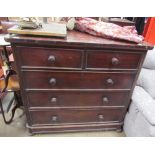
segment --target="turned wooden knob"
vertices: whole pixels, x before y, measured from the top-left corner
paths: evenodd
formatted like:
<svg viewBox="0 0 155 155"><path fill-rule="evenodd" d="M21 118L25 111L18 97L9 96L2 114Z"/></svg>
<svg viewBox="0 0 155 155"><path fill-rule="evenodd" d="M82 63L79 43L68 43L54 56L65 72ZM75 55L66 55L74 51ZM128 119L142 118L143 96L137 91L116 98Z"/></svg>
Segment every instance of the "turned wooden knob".
<svg viewBox="0 0 155 155"><path fill-rule="evenodd" d="M109 103L109 99L107 97L103 97L103 99L102 97L103 103Z"/></svg>
<svg viewBox="0 0 155 155"><path fill-rule="evenodd" d="M56 97L52 97L50 100L51 103L57 103L57 98Z"/></svg>
<svg viewBox="0 0 155 155"><path fill-rule="evenodd" d="M56 116L52 116L52 122L56 122L58 119L58 117Z"/></svg>
<svg viewBox="0 0 155 155"><path fill-rule="evenodd" d="M101 113L100 115L99 113L98 118L100 121L104 120L104 117Z"/></svg>
<svg viewBox="0 0 155 155"><path fill-rule="evenodd" d="M106 82L108 83L106 84L113 85L114 83L114 81L113 80L109 78L109 80L108 78Z"/></svg>
<svg viewBox="0 0 155 155"><path fill-rule="evenodd" d="M113 57L112 60L112 64L114 65L118 65L119 63L119 59L115 57Z"/></svg>
<svg viewBox="0 0 155 155"><path fill-rule="evenodd" d="M51 78L49 81L50 85L54 86L56 83L56 79L55 78Z"/></svg>
<svg viewBox="0 0 155 155"><path fill-rule="evenodd" d="M55 56L51 55L48 57L48 62L53 63L55 62Z"/></svg>

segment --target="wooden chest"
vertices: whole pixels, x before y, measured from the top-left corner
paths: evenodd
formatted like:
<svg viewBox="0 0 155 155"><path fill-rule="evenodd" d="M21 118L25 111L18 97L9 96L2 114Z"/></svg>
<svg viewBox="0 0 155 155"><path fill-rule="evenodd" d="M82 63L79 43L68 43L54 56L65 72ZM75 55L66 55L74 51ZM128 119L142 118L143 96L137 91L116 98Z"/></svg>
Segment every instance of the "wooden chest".
<svg viewBox="0 0 155 155"><path fill-rule="evenodd" d="M23 101L27 118L27 126L31 133L46 133L63 132L84 131L115 130L120 131L122 127L124 118L130 103L130 99L144 59L147 51L151 47L145 44L138 45L133 43L128 43L117 41L109 40L74 31L68 32L67 38L63 39L55 38L44 38L15 35L10 36L6 40L10 42L12 46L19 76Z"/></svg>

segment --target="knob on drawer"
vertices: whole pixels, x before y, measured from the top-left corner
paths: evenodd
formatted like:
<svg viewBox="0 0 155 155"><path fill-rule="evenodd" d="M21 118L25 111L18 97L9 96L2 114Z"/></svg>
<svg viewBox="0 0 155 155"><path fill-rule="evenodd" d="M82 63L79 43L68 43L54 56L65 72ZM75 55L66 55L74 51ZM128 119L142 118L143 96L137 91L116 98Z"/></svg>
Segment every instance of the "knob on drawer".
<svg viewBox="0 0 155 155"><path fill-rule="evenodd" d="M48 62L53 63L54 63L56 59L55 60L55 56L51 55L48 57Z"/></svg>
<svg viewBox="0 0 155 155"><path fill-rule="evenodd" d="M114 81L113 80L109 78L109 79L106 80L107 84L112 85L114 84Z"/></svg>
<svg viewBox="0 0 155 155"><path fill-rule="evenodd" d="M49 82L53 87L56 83L56 79L55 78L51 78L49 81Z"/></svg>
<svg viewBox="0 0 155 155"><path fill-rule="evenodd" d="M56 116L52 116L52 122L56 122L58 119L58 117Z"/></svg>
<svg viewBox="0 0 155 155"><path fill-rule="evenodd" d="M50 100L51 103L57 103L57 98L56 97L52 97Z"/></svg>
<svg viewBox="0 0 155 155"><path fill-rule="evenodd" d="M102 99L103 103L109 103L109 101L108 97L103 97Z"/></svg>
<svg viewBox="0 0 155 155"><path fill-rule="evenodd" d="M103 121L104 120L104 116L101 114L99 114L98 117L99 121Z"/></svg>
<svg viewBox="0 0 155 155"><path fill-rule="evenodd" d="M119 63L119 59L115 57L113 57L112 60L112 64L114 65L118 65Z"/></svg>

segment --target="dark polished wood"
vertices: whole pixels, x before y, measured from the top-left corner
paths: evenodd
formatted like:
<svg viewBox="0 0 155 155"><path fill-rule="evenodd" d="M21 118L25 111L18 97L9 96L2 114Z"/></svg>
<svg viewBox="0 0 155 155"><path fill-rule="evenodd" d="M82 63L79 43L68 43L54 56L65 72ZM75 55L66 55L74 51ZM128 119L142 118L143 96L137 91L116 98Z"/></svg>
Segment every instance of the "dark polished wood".
<svg viewBox="0 0 155 155"><path fill-rule="evenodd" d="M124 72L116 72L112 73L106 72L85 72L77 71L72 72L68 71L63 72L61 71L23 71L24 80L24 84L26 89L40 89L38 88L45 89L131 89L135 76L135 73L131 73L127 72L123 73Z"/></svg>
<svg viewBox="0 0 155 155"><path fill-rule="evenodd" d="M31 121L32 121L32 125L45 125L54 124L71 123L75 124L82 123L92 123L110 122L117 122L122 121L123 117L122 118L123 110L121 109L103 109L105 110L99 109L86 109L88 110L82 109L51 109L53 110L39 111L41 110L34 111L30 111ZM112 112L112 116L111 114Z"/></svg>
<svg viewBox="0 0 155 155"><path fill-rule="evenodd" d="M109 131L114 130L118 131L119 130L120 132L121 127L123 124L123 122L116 122L112 123L114 122L105 123L101 122L103 123L89 123L85 124L87 123L75 124L66 124L60 125L62 124L56 125L48 125L44 126L46 125L38 126L29 126L27 123L27 128L29 128L30 132L34 134L34 133L37 134L53 133L71 132L81 132L85 131L83 132L90 131L88 132L93 131Z"/></svg>
<svg viewBox="0 0 155 155"><path fill-rule="evenodd" d="M106 51L88 51L87 54L87 63L86 68L91 69L91 68L94 69L138 69L139 63L142 56L142 54L137 52L138 53L133 53L125 51L119 52L121 51L114 51L110 52L105 50Z"/></svg>
<svg viewBox="0 0 155 155"><path fill-rule="evenodd" d="M130 43L132 42L114 40L110 39L106 39L99 37L95 37L95 36L80 32L76 31L69 31L67 32L67 36L65 39L61 38L49 37L38 37L23 35L17 35L13 34L5 38L5 40L11 42L11 43L15 43L21 45L27 45L36 46L34 45L40 46L42 45L47 46L66 47L74 47L84 49L89 49L87 48L94 49L98 48L101 49L118 49L133 50L133 52L136 52L140 50L144 51L148 49L153 49L153 46L146 42L144 42L138 45L135 43Z"/></svg>
<svg viewBox="0 0 155 155"><path fill-rule="evenodd" d="M47 108L45 109L54 108L70 108L70 107L74 108L83 107L87 107L91 106L96 107L100 106L101 107L125 107L127 103L126 104L126 100L128 97L129 91L108 91L99 91L95 92L85 91L64 91L58 90L60 91L28 91L27 93L28 103L29 107L33 109L38 108L38 109Z"/></svg>
<svg viewBox="0 0 155 155"><path fill-rule="evenodd" d="M17 45L16 50L20 56L20 60L19 60L22 66L20 67L28 66L44 68L81 68L82 62L82 50L70 49L63 49L55 48L57 49L51 48L43 48L33 47L29 47L23 46L25 47L20 46L18 47ZM28 59L25 59L25 57L28 57Z"/></svg>
<svg viewBox="0 0 155 155"><path fill-rule="evenodd" d="M75 31L69 31L67 37L64 39L60 38L38 37L19 35L11 35L6 38L7 41L11 42L13 49L17 67L17 71L20 78L20 84L27 120L27 126L31 133L47 133L66 132L89 131L98 131L113 130L120 131L122 128L124 118L130 103L131 96L143 63L147 50L154 48L146 43L137 44L133 43L110 40Z"/></svg>

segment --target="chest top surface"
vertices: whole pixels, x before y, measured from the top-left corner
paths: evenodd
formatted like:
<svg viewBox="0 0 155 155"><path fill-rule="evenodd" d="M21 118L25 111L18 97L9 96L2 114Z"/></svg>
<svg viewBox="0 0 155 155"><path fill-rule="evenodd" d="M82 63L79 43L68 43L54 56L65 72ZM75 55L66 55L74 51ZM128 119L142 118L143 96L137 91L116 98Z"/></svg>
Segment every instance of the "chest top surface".
<svg viewBox="0 0 155 155"><path fill-rule="evenodd" d="M133 43L125 41L114 40L110 39L106 39L99 37L94 36L76 31L68 31L67 36L66 38L47 37L40 37L21 35L11 34L5 37L5 40L12 43L25 44L32 44L37 46L38 45L48 45L55 46L59 45L64 46L71 46L76 47L81 46L84 48L92 47L97 48L109 48L113 49L117 48L122 49L146 50L154 48L153 47L153 46L145 42L143 42L140 44Z"/></svg>

